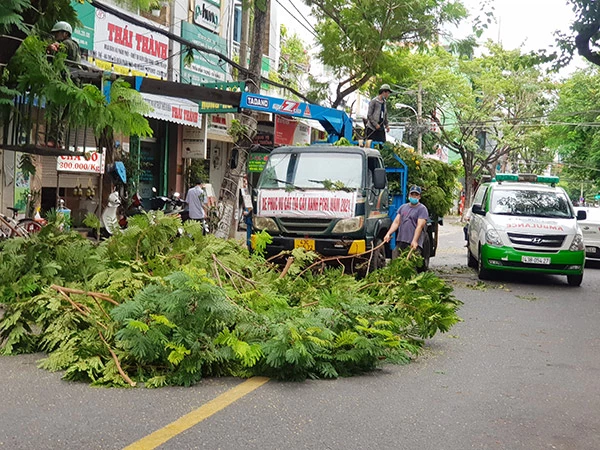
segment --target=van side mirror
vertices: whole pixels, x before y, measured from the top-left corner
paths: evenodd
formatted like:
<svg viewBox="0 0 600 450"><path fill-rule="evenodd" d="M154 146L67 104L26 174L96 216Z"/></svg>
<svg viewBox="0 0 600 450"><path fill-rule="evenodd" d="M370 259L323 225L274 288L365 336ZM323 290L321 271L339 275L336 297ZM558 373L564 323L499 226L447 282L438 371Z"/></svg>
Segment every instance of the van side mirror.
<svg viewBox="0 0 600 450"><path fill-rule="evenodd" d="M485 214L485 212L481 204L473 204L472 207L472 213L475 214L484 216Z"/></svg>
<svg viewBox="0 0 600 450"><path fill-rule="evenodd" d="M383 189L385 188L387 183L386 174L385 168L376 168L374 169L373 178L373 184L375 189Z"/></svg>
<svg viewBox="0 0 600 450"><path fill-rule="evenodd" d="M587 216L587 212L583 210L578 210L577 213L577 220L581 221L586 220Z"/></svg>

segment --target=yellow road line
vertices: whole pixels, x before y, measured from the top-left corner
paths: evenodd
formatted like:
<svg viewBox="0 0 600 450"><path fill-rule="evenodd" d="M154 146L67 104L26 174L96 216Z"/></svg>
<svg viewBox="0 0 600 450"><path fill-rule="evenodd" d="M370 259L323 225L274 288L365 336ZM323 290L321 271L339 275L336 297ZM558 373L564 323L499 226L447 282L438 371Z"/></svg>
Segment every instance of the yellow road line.
<svg viewBox="0 0 600 450"><path fill-rule="evenodd" d="M221 410L268 382L270 378L262 377L253 377L246 381L227 391L195 410L185 415L173 422L145 437L124 448L124 450L145 450L154 449L181 433Z"/></svg>

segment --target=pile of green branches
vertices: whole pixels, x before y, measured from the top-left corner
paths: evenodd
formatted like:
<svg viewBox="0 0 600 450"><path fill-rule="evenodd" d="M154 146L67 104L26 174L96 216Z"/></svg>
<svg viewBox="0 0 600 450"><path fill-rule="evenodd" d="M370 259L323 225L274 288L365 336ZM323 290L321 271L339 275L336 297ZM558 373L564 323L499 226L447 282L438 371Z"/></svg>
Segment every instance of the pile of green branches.
<svg viewBox="0 0 600 450"><path fill-rule="evenodd" d="M151 388L167 385L190 385L207 376L265 376L289 380L347 376L372 370L385 363L406 363L418 353L425 339L446 331L460 319L456 313L460 304L444 282L431 273L416 274L413 261L401 257L387 267L358 280L338 268L328 269L321 267L315 254L294 250L284 271L270 264L259 255L252 255L238 242L203 235L198 223L185 223L185 233L179 237L180 219L158 213L131 217L128 229L97 245L75 232L65 233L50 225L29 239L11 239L0 244L0 303L5 312L0 320L0 351L5 354L43 352L47 355L38 365L46 370L63 371L66 379L87 381L97 385L133 386L140 382Z"/></svg>
<svg viewBox="0 0 600 450"><path fill-rule="evenodd" d="M417 154L412 148L386 143L381 150L386 167L400 167L400 163L393 156L398 155L408 167L408 186L417 185L423 188L421 202L427 206L431 217L443 217L450 212L457 194L458 178L458 171L455 166ZM390 193L400 193L401 189L399 177L388 176Z"/></svg>

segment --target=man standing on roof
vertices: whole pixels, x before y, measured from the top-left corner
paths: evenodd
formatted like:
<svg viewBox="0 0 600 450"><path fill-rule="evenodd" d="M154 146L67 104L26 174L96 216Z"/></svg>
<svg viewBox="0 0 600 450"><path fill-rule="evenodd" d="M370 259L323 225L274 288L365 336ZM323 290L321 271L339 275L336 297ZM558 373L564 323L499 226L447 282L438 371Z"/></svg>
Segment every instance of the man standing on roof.
<svg viewBox="0 0 600 450"><path fill-rule="evenodd" d="M67 60L74 62L79 63L81 59L80 45L71 38L72 32L72 27L68 22L62 21L58 21L54 26L51 31L55 41L47 46L47 52L50 54L55 54L63 50L67 55Z"/></svg>
<svg viewBox="0 0 600 450"><path fill-rule="evenodd" d="M396 247L392 256L393 258L397 257L399 251L410 247L414 251L422 253L425 234L423 231L425 229L429 215L427 207L420 202L421 194L421 187L414 185L409 189L409 202L402 205L398 210L395 218L389 230L384 238L384 242L389 242L393 233L398 230L396 238Z"/></svg>
<svg viewBox="0 0 600 450"><path fill-rule="evenodd" d="M389 84L384 84L380 87L378 96L372 99L369 104L367 117L366 130L366 139L379 142L386 142L386 130L388 133L390 129L389 127L386 100L390 97L391 91Z"/></svg>

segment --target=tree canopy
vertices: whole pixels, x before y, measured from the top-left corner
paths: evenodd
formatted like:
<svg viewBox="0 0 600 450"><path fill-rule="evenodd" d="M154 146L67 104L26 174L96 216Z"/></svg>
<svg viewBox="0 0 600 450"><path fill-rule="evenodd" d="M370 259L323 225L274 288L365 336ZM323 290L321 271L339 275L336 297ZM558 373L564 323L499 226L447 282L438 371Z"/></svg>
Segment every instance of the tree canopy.
<svg viewBox="0 0 600 450"><path fill-rule="evenodd" d="M409 87L396 101L408 104L415 103L413 96L419 82L423 90L423 108L425 119L436 123L440 132L429 134L429 145L441 145L460 155L465 170L467 198L472 194L473 182L485 173L494 174L496 170L519 170L524 168L533 171L543 169L552 158L552 154L546 148L540 120L549 107L551 85L539 67L536 59L517 50L506 50L497 44L488 43L485 55L470 59L452 54L441 48L436 48L427 53L411 53L405 56L405 63L411 67L409 74L394 83ZM386 75L392 77L392 72Z"/></svg>
<svg viewBox="0 0 600 450"><path fill-rule="evenodd" d="M438 41L441 26L448 23L457 23L467 16L467 11L460 1L440 0L388 0L384 1L372 0L304 0L306 4L312 7L312 12L318 21L316 28L320 48L318 56L323 63L332 69L337 80L336 94L332 102L333 108L341 105L344 98L359 89L375 75L383 73L390 62L390 56L395 48L421 47L428 43Z"/></svg>
<svg viewBox="0 0 600 450"><path fill-rule="evenodd" d="M579 193L582 183L584 187L584 192L596 194L600 185L600 131L597 126L599 111L597 104L600 104L600 69L595 68L591 70L577 71L559 87L557 104L550 116L552 125L549 138L551 144L557 148L564 165L561 178L569 181Z"/></svg>
<svg viewBox="0 0 600 450"><path fill-rule="evenodd" d="M558 33L558 42L563 52L558 61L559 65L563 66L567 64L571 61L573 53L576 51L587 60L596 65L600 65L600 52L598 51L600 40L600 4L595 0L568 0L568 4L572 5L573 12L575 13L575 18L570 27L570 34Z"/></svg>

